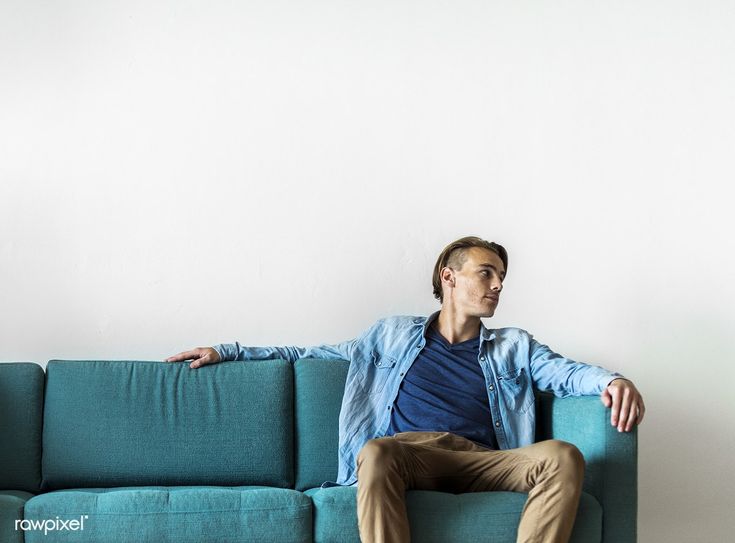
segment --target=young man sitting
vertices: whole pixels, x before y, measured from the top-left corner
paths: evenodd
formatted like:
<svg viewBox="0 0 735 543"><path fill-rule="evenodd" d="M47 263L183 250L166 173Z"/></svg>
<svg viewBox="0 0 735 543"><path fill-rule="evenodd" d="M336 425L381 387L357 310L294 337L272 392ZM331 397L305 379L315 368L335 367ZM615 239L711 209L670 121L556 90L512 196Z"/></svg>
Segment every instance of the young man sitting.
<svg viewBox="0 0 735 543"><path fill-rule="evenodd" d="M581 492L584 470L584 458L574 445L555 439L533 443L535 428L534 388L560 395L601 395L602 402L612 409L611 423L625 433L641 422L646 408L634 384L617 373L565 358L536 341L530 333L518 328L487 329L480 319L495 315L508 265L507 252L501 245L475 237L466 237L449 244L438 257L433 273L433 291L442 308L428 317L397 316L381 319L355 339L338 344L307 347L248 347L235 343L186 351L166 359L171 362L191 360L191 368L229 360L324 358L350 361L339 421L338 485L357 485L358 528L363 542L410 542L409 525L404 496L407 489L445 490L451 492L512 491L529 493L518 528L518 542L567 542L571 534Z"/></svg>

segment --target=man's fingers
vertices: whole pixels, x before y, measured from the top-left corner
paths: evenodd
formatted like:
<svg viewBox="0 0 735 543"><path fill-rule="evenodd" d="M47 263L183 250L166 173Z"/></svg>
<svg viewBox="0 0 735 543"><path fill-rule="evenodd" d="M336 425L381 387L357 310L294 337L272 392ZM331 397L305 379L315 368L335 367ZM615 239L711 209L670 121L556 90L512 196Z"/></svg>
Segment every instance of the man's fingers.
<svg viewBox="0 0 735 543"><path fill-rule="evenodd" d="M642 422L645 411L645 406L642 398L640 394L632 383L623 380L619 383L615 383L611 384L603 391L602 400L607 407L611 407L611 425L616 427L619 432L630 432L634 426ZM612 405L608 405L608 399L612 399Z"/></svg>
<svg viewBox="0 0 735 543"><path fill-rule="evenodd" d="M604 407L610 407L612 403L612 398L609 391L606 389L602 391L601 399L602 403L606 406Z"/></svg>
<svg viewBox="0 0 735 543"><path fill-rule="evenodd" d="M185 351L172 356L167 358L165 361L168 362L176 362L186 360L189 356L190 351Z"/></svg>
<svg viewBox="0 0 735 543"><path fill-rule="evenodd" d="M610 394L612 399L611 414L611 426L617 426L619 421L621 404L620 395L620 390L614 387Z"/></svg>
<svg viewBox="0 0 735 543"><path fill-rule="evenodd" d="M199 358L190 364L190 368L195 369L200 367L204 365L210 364L213 362L212 358L208 355L207 355L200 358Z"/></svg>
<svg viewBox="0 0 735 543"><path fill-rule="evenodd" d="M634 425L640 425L643 419L645 412L645 406L641 397L638 394L632 405L631 410L631 415L629 419L628 425L626 427L626 431L631 431Z"/></svg>
<svg viewBox="0 0 735 543"><path fill-rule="evenodd" d="M630 411L627 424L626 423L624 431L626 432L630 432L634 425L639 419L639 406L635 398L631 403Z"/></svg>
<svg viewBox="0 0 735 543"><path fill-rule="evenodd" d="M618 425L617 424L618 431L623 431L627 427L629 416L632 415L631 410L631 394L630 390L626 388L623 392L621 402L620 415Z"/></svg>
<svg viewBox="0 0 735 543"><path fill-rule="evenodd" d="M221 361L221 356L213 347L201 347L187 351L186 351L170 357L165 360L168 362L174 362L188 360L193 360L190 364L190 368L195 369L208 364L213 364Z"/></svg>
<svg viewBox="0 0 735 543"><path fill-rule="evenodd" d="M170 357L165 360L167 362L177 362L186 360L191 359L197 359L201 357L201 349L196 349L192 350L186 351Z"/></svg>

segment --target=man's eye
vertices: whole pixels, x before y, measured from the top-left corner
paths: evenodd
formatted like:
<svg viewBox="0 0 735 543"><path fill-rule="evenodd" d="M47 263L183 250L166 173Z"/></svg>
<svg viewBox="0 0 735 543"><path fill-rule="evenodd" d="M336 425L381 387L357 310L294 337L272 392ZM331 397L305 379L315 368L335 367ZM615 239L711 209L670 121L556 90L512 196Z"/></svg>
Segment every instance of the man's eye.
<svg viewBox="0 0 735 543"><path fill-rule="evenodd" d="M488 274L490 273L486 270L482 270L481 273L482 274L484 274L486 276L490 275Z"/></svg>

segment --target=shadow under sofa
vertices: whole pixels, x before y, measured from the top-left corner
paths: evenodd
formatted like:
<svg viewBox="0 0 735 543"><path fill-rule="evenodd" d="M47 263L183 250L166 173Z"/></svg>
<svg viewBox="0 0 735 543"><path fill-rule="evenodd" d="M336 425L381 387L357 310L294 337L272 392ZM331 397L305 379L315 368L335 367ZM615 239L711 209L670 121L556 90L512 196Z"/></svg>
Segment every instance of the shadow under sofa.
<svg viewBox="0 0 735 543"><path fill-rule="evenodd" d="M0 363L0 542L39 542L340 542L359 541L354 487L320 487L323 482L337 479L338 417L348 365L346 361L302 359L293 364L280 360L227 362L192 370L186 364L146 361L50 361L45 369L30 363ZM635 542L637 497L637 433L618 433L609 423L610 414L597 397L557 398L541 392L536 397L537 440L553 438L573 442L586 457L585 481L572 541L616 543ZM451 493L411 490L406 494L413 541L423 542L513 542L526 494L509 492Z"/></svg>

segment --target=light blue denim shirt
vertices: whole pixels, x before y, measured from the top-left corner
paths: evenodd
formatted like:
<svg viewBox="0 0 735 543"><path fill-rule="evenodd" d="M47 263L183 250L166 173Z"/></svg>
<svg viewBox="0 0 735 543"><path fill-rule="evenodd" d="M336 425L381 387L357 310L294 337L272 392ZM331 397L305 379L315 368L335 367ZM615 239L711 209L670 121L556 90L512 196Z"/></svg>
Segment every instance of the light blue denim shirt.
<svg viewBox="0 0 735 543"><path fill-rule="evenodd" d="M397 316L381 319L355 339L336 344L307 347L247 347L236 343L213 346L223 361L266 359L283 359L293 362L300 358L341 359L350 361L339 418L338 485L350 485L356 482L356 456L368 439L384 436L390 424L391 412L403 379L424 345L426 328L439 315L438 311L427 317ZM622 376L599 367L570 360L552 351L545 345L538 343L527 331L517 328L488 329L482 323L478 351L478 361L485 377L487 396L494 423L495 436L501 449L516 448L532 444L535 436L535 401L533 388L550 392L559 397L600 394L611 381Z"/></svg>

